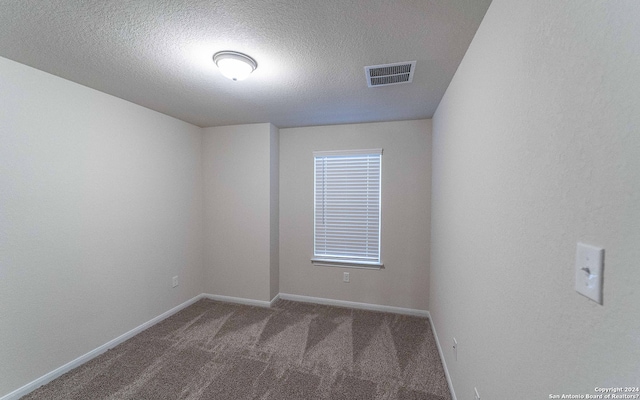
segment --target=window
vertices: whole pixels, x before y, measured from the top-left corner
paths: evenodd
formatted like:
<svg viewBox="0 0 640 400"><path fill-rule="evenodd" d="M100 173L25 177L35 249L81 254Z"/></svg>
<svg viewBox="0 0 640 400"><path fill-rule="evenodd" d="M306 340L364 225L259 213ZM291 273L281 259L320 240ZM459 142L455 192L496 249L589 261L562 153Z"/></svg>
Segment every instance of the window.
<svg viewBox="0 0 640 400"><path fill-rule="evenodd" d="M382 149L371 149L369 150L327 151L314 152L315 175L314 180L314 251L313 262L323 264L337 264L367 267L381 267L380 249L381 207L381 163Z"/></svg>

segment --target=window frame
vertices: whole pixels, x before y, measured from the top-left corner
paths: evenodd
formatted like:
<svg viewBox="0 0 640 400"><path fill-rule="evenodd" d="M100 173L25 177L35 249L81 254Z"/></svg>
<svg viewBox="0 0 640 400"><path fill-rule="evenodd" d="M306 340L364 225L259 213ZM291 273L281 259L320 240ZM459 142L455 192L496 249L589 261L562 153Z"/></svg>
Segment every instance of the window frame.
<svg viewBox="0 0 640 400"><path fill-rule="evenodd" d="M383 148L376 149L335 150L331 151L313 151L314 172L313 187L313 194L314 198L313 203L313 256L310 261L315 265L338 267L360 268L371 269L380 269L384 267L382 260L382 160ZM378 187L378 210L377 214L378 220L377 259L368 260L352 258L348 256L321 254L317 254L317 237L318 233L317 220L317 194L318 190L317 173L317 158L341 157L358 156L362 156L369 155L377 155L379 162L378 166L379 172L377 177Z"/></svg>

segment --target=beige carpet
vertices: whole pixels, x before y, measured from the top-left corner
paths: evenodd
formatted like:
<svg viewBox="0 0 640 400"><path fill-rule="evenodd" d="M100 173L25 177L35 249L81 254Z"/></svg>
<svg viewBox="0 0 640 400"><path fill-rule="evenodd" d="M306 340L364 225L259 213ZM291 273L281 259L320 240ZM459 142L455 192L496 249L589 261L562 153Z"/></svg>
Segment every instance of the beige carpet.
<svg viewBox="0 0 640 400"><path fill-rule="evenodd" d="M22 399L209 399L232 400L238 399L283 400L295 399L368 400L451 400L428 319L392 314L316 305L280 300L270 309L205 300L201 300L98 357L29 394Z"/></svg>

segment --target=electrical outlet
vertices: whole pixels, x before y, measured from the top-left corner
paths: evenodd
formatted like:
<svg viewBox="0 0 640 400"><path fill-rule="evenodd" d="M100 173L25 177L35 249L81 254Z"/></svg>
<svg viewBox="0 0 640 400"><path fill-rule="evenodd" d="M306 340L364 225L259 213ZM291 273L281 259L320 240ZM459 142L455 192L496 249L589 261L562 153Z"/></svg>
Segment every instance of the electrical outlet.
<svg viewBox="0 0 640 400"><path fill-rule="evenodd" d="M172 287L174 288L178 286L179 285L178 276L174 276L172 279Z"/></svg>
<svg viewBox="0 0 640 400"><path fill-rule="evenodd" d="M457 361L457 354L458 344L456 339L454 336L453 341L453 350L454 360Z"/></svg>
<svg viewBox="0 0 640 400"><path fill-rule="evenodd" d="M343 282L349 283L350 281L350 273L348 272L344 272L343 275Z"/></svg>
<svg viewBox="0 0 640 400"><path fill-rule="evenodd" d="M481 400L480 396L478 392L477 388L474 387L475 394L474 395L474 400Z"/></svg>

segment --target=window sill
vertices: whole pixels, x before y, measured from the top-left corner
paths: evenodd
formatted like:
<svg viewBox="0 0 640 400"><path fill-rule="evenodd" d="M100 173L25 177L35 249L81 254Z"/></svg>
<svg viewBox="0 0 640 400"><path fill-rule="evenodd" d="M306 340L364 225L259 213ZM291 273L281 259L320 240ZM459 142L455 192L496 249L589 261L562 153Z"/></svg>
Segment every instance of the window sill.
<svg viewBox="0 0 640 400"><path fill-rule="evenodd" d="M384 269L384 265L381 261L380 263L374 262L343 261L332 259L312 258L311 261L314 265L332 267L362 268L363 269Z"/></svg>

